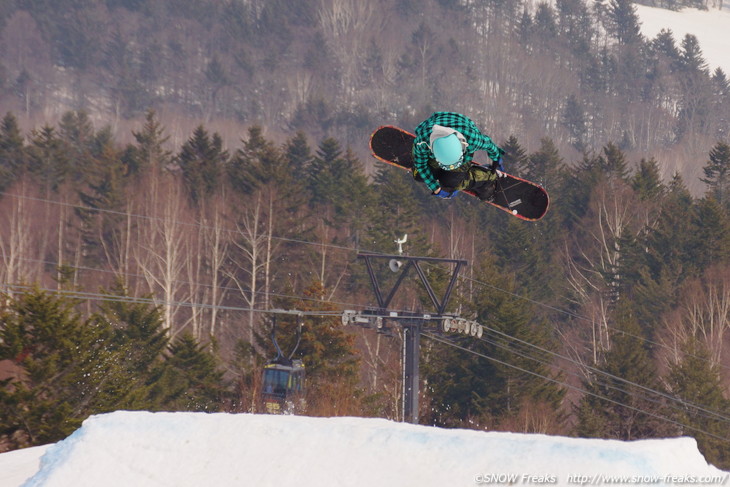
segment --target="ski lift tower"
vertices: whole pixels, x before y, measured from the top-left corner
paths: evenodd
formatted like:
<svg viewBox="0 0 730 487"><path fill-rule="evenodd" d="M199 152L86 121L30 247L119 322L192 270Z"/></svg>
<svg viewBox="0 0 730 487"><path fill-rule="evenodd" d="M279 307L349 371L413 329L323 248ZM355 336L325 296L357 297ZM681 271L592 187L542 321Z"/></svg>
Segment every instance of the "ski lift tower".
<svg viewBox="0 0 730 487"><path fill-rule="evenodd" d="M420 337L422 328L426 321L441 320L445 323L451 323L453 317L445 316L446 308L460 270L468 263L464 260L406 256L402 255L402 246L406 238L397 240L400 255L393 255L373 253L359 253L358 257L364 260L377 302L377 309L370 312L370 318L375 320L381 328L383 320L393 321L401 326L403 331L403 421L417 424L419 407L420 355ZM411 269L415 271L424 287L434 308L434 314L421 314L390 310L388 308L398 289ZM453 264L451 278L443 295L439 299L420 265L424 263L443 264ZM373 263L379 260L387 260L389 269L393 272L399 274L392 288L386 294L378 281ZM348 312L353 314L349 316L343 316L343 321L358 322L358 318L364 322L368 319L368 315L358 315L354 312Z"/></svg>

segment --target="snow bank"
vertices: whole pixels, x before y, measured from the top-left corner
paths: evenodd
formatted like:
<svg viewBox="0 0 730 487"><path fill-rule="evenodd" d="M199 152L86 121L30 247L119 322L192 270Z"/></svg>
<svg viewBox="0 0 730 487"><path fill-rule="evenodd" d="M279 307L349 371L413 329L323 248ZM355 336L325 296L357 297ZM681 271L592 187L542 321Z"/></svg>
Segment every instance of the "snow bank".
<svg viewBox="0 0 730 487"><path fill-rule="evenodd" d="M509 483L524 485L565 485L617 483L623 476L625 484L688 484L725 485L729 475L708 465L697 449L695 440L686 438L626 442L444 429L391 422L381 419L179 413L118 412L89 418L71 437L48 448L42 458L40 470L24 486L286 486L466 486Z"/></svg>
<svg viewBox="0 0 730 487"><path fill-rule="evenodd" d="M36 447L23 449L0 454L0 487L15 487L20 485L39 470L40 458L50 445Z"/></svg>

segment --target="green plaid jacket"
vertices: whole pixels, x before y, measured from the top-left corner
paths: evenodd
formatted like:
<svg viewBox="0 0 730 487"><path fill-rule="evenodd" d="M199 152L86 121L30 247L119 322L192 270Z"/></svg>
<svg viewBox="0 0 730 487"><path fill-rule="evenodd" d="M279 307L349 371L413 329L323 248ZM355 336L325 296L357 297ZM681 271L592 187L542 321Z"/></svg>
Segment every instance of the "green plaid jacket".
<svg viewBox="0 0 730 487"><path fill-rule="evenodd" d="M479 150L485 150L492 161L497 161L504 151L495 145L490 137L482 134L473 121L464 115L453 112L435 112L415 129L415 138L413 148L413 158L414 166L426 185L432 192L437 190L440 186L433 173L429 164L433 159L433 154L429 146L429 141L433 125L437 124L443 126L452 128L463 134L468 144L464 156L464 164L472 163L474 153Z"/></svg>

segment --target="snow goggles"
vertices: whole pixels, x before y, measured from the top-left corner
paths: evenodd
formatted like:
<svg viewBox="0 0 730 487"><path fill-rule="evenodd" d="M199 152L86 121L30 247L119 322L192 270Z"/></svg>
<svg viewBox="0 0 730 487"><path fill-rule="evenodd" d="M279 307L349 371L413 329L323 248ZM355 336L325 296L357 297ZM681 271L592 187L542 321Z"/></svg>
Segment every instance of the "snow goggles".
<svg viewBox="0 0 730 487"><path fill-rule="evenodd" d="M463 154L457 161L451 164L444 164L440 163L437 159L437 162L440 168L448 171L453 170L458 168L464 164L464 159Z"/></svg>

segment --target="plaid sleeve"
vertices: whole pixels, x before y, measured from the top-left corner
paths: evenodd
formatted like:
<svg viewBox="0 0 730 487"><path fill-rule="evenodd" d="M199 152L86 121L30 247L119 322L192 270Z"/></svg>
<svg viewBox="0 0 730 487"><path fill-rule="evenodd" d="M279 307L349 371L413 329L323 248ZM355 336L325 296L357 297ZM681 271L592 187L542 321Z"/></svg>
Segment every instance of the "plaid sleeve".
<svg viewBox="0 0 730 487"><path fill-rule="evenodd" d="M483 134L472 120L465 116L457 113L449 112L437 112L438 117L441 122L433 122L439 124L448 126L461 132L466 138L468 145L465 154L465 162L471 162L476 151L481 150L486 152L492 161L497 161L503 152L492 140L489 136Z"/></svg>
<svg viewBox="0 0 730 487"><path fill-rule="evenodd" d="M504 151L495 144L490 137L480 133L479 136L474 138L474 144L469 140L469 146L466 153L470 155L468 163L469 161L470 163L474 153L478 150L482 150L486 151L491 160L496 162L504 152Z"/></svg>
<svg viewBox="0 0 730 487"><path fill-rule="evenodd" d="M428 164L429 160L432 156L432 154L427 142L428 139L424 140L421 136L415 139L412 153L414 166L422 179L431 192L435 191L440 187L439 183L434 176L432 171Z"/></svg>

